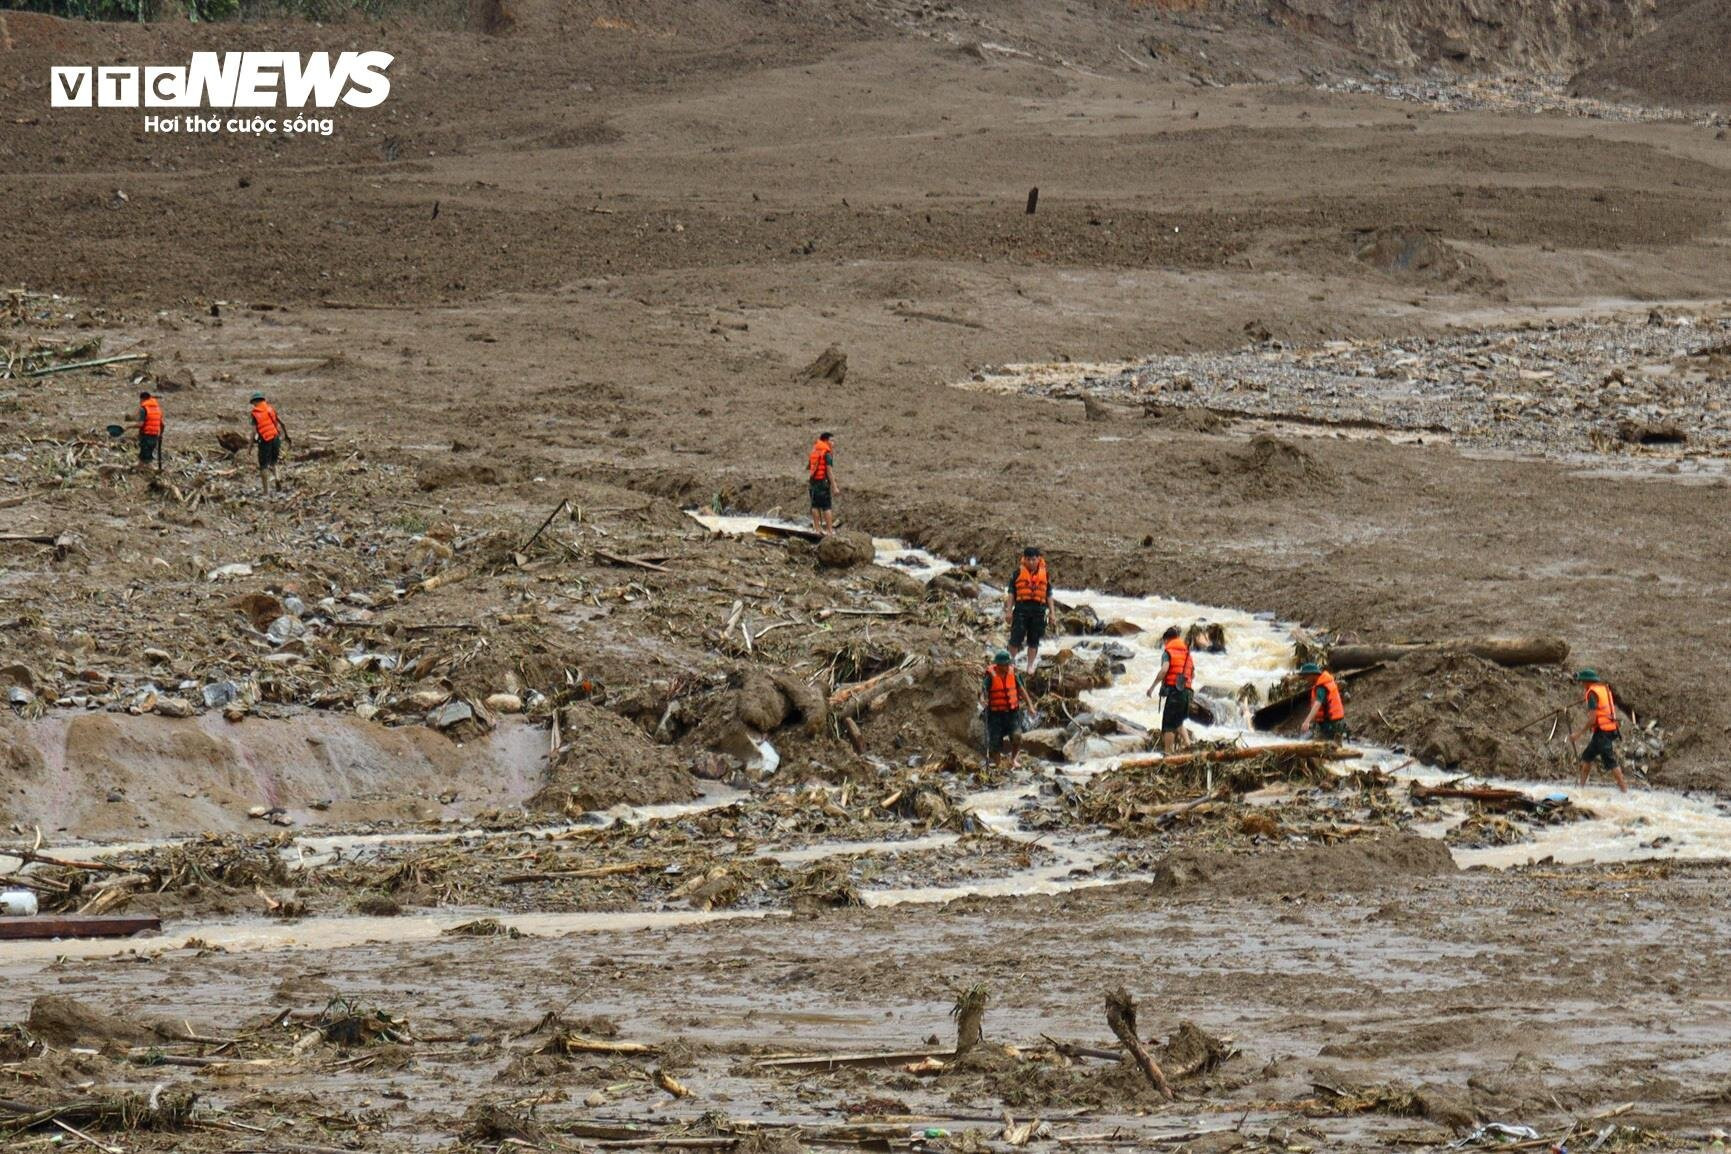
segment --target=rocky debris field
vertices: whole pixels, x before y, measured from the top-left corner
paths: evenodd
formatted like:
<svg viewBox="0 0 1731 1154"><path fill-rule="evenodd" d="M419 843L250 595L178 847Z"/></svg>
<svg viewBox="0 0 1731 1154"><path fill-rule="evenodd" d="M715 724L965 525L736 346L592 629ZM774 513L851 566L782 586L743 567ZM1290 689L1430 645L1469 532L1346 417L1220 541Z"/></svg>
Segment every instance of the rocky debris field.
<svg viewBox="0 0 1731 1154"><path fill-rule="evenodd" d="M1007 366L982 369L964 387L1022 390L1031 395L1137 407L1153 419L1187 422L1200 432L1218 431L1237 418L1414 438L1442 437L1464 448L1559 455L1658 456L1674 469L1695 458L1722 458L1731 448L1731 316L1719 310L1653 308L1644 322L1617 320L1554 321L1400 341L1333 341L1310 347L1263 339L1229 355L1157 357L1131 366ZM1371 238L1359 255L1365 262L1405 261L1419 268L1448 254L1448 245L1418 232L1398 238Z"/></svg>
<svg viewBox="0 0 1731 1154"><path fill-rule="evenodd" d="M1330 77L1318 86L1324 91L1346 95L1368 95L1418 105L1436 112L1489 112L1524 115L1564 115L1621 123L1690 123L1719 134L1727 125L1725 110L1672 108L1639 101L1586 94L1573 90L1567 77L1496 74L1401 76L1375 73L1367 77Z"/></svg>

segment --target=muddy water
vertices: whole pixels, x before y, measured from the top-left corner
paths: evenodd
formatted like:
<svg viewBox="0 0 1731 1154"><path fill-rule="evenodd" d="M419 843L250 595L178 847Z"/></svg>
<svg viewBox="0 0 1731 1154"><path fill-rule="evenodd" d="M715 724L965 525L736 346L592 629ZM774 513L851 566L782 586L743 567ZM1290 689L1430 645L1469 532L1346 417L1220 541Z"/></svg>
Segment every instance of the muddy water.
<svg viewBox="0 0 1731 1154"><path fill-rule="evenodd" d="M1248 685L1262 698L1294 666L1292 629L1268 616L1155 597L1129 598L1078 590L1059 590L1060 600L1091 608L1105 621L1124 620L1142 631L1116 640L1126 670L1113 685L1084 695L1089 708L1112 713L1152 730L1159 726L1160 701L1146 692L1159 671L1161 631L1167 626L1216 621L1227 630L1228 653L1196 655L1197 692L1214 706L1219 723L1199 729L1204 737L1228 737L1256 745L1273 739L1251 731L1236 696ZM1454 850L1459 865L1504 868L1548 857L1559 863L1624 861L1660 857L1699 861L1731 858L1731 816L1717 804L1656 789L1620 795L1613 790L1590 788L1568 792L1598 815L1594 820L1541 830L1534 843L1481 850ZM292 923L216 922L176 928L173 946L158 939L142 949L175 949L189 938L232 951L275 948L338 949L373 941L409 942L435 939L447 929L491 911L469 910L400 918L330 917ZM1039 864L996 879L949 886L886 888L864 892L868 907L941 903L976 895L1060 894L1112 883L1091 873L1109 855L1102 835L1037 839L1050 856ZM536 935L675 928L695 923L779 916L761 911L662 911L497 915L502 924ZM296 863L313 864L375 845L489 836L475 829L433 833L346 835L298 838L289 851ZM833 842L767 853L790 865L833 857L937 849L954 843L955 835L939 833L903 841ZM985 826L1012 840L1037 840L1019 829L1011 810L1042 787L1038 777L970 796L966 802ZM14 943L6 952L14 957L105 956L141 949L137 942ZM948 561L893 539L877 539L878 560L925 580L951 566ZM714 789L700 803L617 811L612 819L630 821L693 812L734 801L738 794ZM1373 747L1364 760L1407 779L1444 781L1445 773ZM1080 781L1112 767L1131 743L1102 742L1092 757L1058 771ZM717 531L749 535L761 521L756 518L698 516L698 521ZM1441 817L1419 831L1441 837L1461 816ZM1085 649L1106 644L1101 638L1063 638L1057 643ZM1555 787L1499 783L1530 789L1536 796L1556 792Z"/></svg>
<svg viewBox="0 0 1731 1154"><path fill-rule="evenodd" d="M1131 598L1077 590L1058 590L1056 595L1066 603L1091 607L1105 621L1126 620L1144 631L1115 641L1130 651L1125 672L1112 686L1083 695L1085 703L1096 710L1113 713L1151 729L1158 729L1160 704L1145 691L1160 669L1160 631L1170 624L1185 627L1195 621L1219 622L1227 632L1227 654L1195 654L1198 695L1210 701L1221 723L1198 728L1202 737L1230 737L1253 745L1275 739L1250 731L1248 717L1231 703L1243 686L1254 686L1260 699L1294 667L1292 628L1269 616L1157 597ZM1513 846L1451 851L1460 866L1512 867L1547 858L1561 864L1606 863L1659 858L1689 861L1731 860L1731 809L1713 799L1692 797L1661 789L1640 789L1627 794L1600 785L1582 788L1493 780L1488 784L1524 790L1536 798L1562 792L1597 815L1593 820L1539 829L1535 841ZM879 563L901 567L925 578L949 566L944 560L891 539L876 539ZM1418 764L1391 750L1360 746L1366 749L1364 763L1409 779L1435 784L1456 775ZM1120 750L1101 749L1099 755L1062 771L1082 779L1112 767ZM711 529L749 535L762 519L697 517ZM1001 813L1016 799L1017 791L969 799L977 811ZM1461 819L1456 811L1420 831L1439 837ZM1079 646L1099 645L1099 639L1067 638L1057 644Z"/></svg>

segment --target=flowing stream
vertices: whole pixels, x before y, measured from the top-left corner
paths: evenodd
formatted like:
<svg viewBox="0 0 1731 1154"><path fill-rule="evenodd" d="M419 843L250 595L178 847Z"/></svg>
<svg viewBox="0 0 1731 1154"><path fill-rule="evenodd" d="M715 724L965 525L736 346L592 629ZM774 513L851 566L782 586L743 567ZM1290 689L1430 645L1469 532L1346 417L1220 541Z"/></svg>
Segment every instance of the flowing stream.
<svg viewBox="0 0 1731 1154"><path fill-rule="evenodd" d="M1199 728L1201 737L1228 737L1253 745L1278 740L1252 731L1237 694L1249 684L1263 697L1294 667L1293 629L1271 616L1156 597L1131 598L1079 590L1056 590L1064 603L1092 608L1103 621L1129 621L1143 632L1109 640L1126 669L1110 686L1083 695L1087 706L1157 731L1161 702L1145 692L1159 670L1161 630L1202 620L1224 625L1229 643L1225 655L1196 653L1197 693L1214 707L1217 724ZM651 910L596 913L499 914L484 910L450 910L399 917L317 917L286 923L255 919L174 925L169 939L13 942L4 951L13 959L94 956L177 948L189 939L230 950L281 948L334 949L375 941L434 941L444 930L486 914L524 933L544 935L673 927L714 920L779 916L767 910ZM1713 799L1643 788L1624 795L1613 789L1492 781L1540 796L1563 792L1598 815L1587 821L1537 828L1535 840L1511 846L1451 851L1459 865L1505 868L1549 857L1557 863L1731 859L1731 808ZM1090 872L1108 856L1102 834L1038 838L1050 859L999 878L956 885L870 889L861 895L868 906L945 902L971 895L1053 894L1115 882ZM312 866L369 846L522 835L466 830L413 833L298 836L287 851L292 866ZM764 853L786 864L805 864L831 857L937 849L953 843L957 835L939 832L901 841L824 843ZM1042 776L969 796L965 802L983 824L1007 838L1031 843L1036 837L1019 829L1012 810L1042 789ZM953 565L896 539L876 538L877 561L926 581ZM1110 768L1138 743L1137 738L1100 739L1081 761L1057 770L1079 782ZM609 811L609 820L636 822L728 805L742 794L713 787L697 803ZM1435 783L1457 776L1411 762L1392 751L1357 744L1366 751L1361 765L1379 767L1404 779ZM691 514L711 531L750 536L765 519ZM1102 646L1105 638L1050 639L1045 648ZM1459 813L1419 828L1440 837L1461 817ZM87 850L97 854L138 847L106 846Z"/></svg>

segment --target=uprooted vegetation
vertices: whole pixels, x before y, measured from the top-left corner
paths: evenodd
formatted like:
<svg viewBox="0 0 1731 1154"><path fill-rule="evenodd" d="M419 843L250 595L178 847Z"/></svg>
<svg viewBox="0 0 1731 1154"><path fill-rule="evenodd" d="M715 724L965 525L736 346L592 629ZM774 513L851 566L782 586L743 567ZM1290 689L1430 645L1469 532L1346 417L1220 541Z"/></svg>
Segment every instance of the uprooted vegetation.
<svg viewBox="0 0 1731 1154"><path fill-rule="evenodd" d="M523 816L499 829L433 842L364 842L325 854L307 855L287 833L270 836L212 835L179 844L120 852L93 862L33 853L31 871L11 878L36 890L43 909L59 912L189 915L244 912L282 919L347 912L383 917L418 909L479 906L504 912L563 912L638 909L777 909L859 905L865 890L903 884L958 885L1004 877L1051 859L1050 851L991 832L967 807L964 793L984 780L980 771L953 761L897 770L880 781L759 792L731 804L688 814L606 825L588 823L551 831L537 830ZM834 853L815 861L780 861L775 855L831 841L845 843ZM898 850L895 843L936 834L933 844ZM849 851L847 843L885 843L886 849Z"/></svg>
<svg viewBox="0 0 1731 1154"><path fill-rule="evenodd" d="M482 1145L635 1139L654 1144L705 1135L741 1138L740 1149L767 1149L762 1140L878 1143L903 1130L891 1091L915 1091L935 1102L995 1098L1014 1110L1136 1105L1160 1101L1145 1073L1112 1042L1078 1043L1043 1037L1012 1045L982 1037L990 992L978 983L955 991L956 1045L874 1054L775 1051L751 1044L722 1050L688 1038L627 1037L616 1020L549 1010L534 1022L442 1018L430 1029L383 1005L336 993L311 1002L289 984L278 991L289 1004L229 1027L167 1021L151 1024L66 997L38 997L26 1022L5 1029L11 1068L26 1086L0 1105L0 1124L16 1132L55 1129L57 1122L100 1133L130 1132L147 1148L157 1148L144 1132L161 1131L177 1143L197 1143L197 1134L352 1129L308 1098L249 1095L232 1105L208 1088L245 1085L250 1077L303 1086L368 1073L413 1082L466 1066L480 1074L449 1124L465 1142ZM697 1119L615 1118L613 1109L677 1101L709 1089L727 1068L773 1095L790 1079L881 1091L856 1094L839 1119L760 1123L712 1111ZM1147 1054L1133 1038L1139 1061L1152 1062L1172 1084L1192 1090L1218 1090L1236 1084L1223 1070L1239 1058L1233 1043L1184 1020ZM584 1087L580 1102L562 1092L542 1096L530 1107L509 1097L512 1086ZM1053 1136L1037 1119L1023 1123L1022 1139Z"/></svg>

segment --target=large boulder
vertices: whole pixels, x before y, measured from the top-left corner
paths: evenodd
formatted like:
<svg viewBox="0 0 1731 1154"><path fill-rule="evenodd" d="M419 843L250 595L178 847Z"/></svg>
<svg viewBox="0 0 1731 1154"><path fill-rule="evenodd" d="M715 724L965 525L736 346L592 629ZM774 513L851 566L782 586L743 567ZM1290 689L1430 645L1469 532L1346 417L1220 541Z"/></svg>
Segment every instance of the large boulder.
<svg viewBox="0 0 1731 1154"><path fill-rule="evenodd" d="M854 530L841 530L823 538L818 545L817 553L820 564L828 568L845 569L872 563L875 556L875 548L870 535Z"/></svg>

